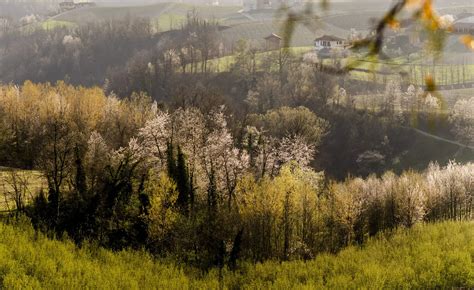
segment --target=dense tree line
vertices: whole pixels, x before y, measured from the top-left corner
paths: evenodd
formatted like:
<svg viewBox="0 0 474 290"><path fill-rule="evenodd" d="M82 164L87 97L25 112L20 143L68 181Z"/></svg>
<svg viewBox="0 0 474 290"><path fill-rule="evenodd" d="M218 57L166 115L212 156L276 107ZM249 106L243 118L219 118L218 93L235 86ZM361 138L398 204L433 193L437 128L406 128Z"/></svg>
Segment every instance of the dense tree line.
<svg viewBox="0 0 474 290"><path fill-rule="evenodd" d="M86 85L106 85L121 96L127 96L133 92L145 91L156 99L165 98L170 92L169 84L177 77L172 77L176 72L195 74L198 70L206 73L208 60L221 54L222 50L217 33L219 27L216 22L202 20L197 15L190 12L181 28L173 31L159 33L155 22L149 19L128 17L118 20L112 20L68 26L60 26L47 30L38 25L19 30L6 25L1 25L0 38L0 81L7 82L22 83L27 80L38 82L55 82L61 80L67 80L73 84Z"/></svg>
<svg viewBox="0 0 474 290"><path fill-rule="evenodd" d="M123 100L133 95L146 94L161 107L173 109L191 107L198 107L205 116L217 106L225 105L230 119L230 130L238 141L245 137L244 126L252 114L262 115L283 106L290 107L303 106L329 122L325 137L321 142L320 158L310 164L341 180L348 174L367 175L370 167L377 167L377 174L391 168L393 161L408 148L413 139L402 132L397 123L414 123L412 119L425 109L424 93L416 88L405 88L395 82L390 82L383 94L382 105L370 100L361 105L351 96L360 89L361 84L343 75L335 75L326 71L318 59L302 58L285 49L263 53L247 42L241 41L233 49L235 61L228 71L220 72L212 67L212 59L227 53L219 33L220 26L216 23L200 19L196 14L191 13L180 29L159 33L149 20L132 18L58 28L46 31L41 29L19 33L14 31L1 36L0 46L0 71L1 81L21 85L25 80L54 83L61 80L74 85L100 85L108 95L114 95ZM396 119L392 118L401 112L402 104L406 116ZM337 68L340 64L335 58L334 64Z"/></svg>
<svg viewBox="0 0 474 290"><path fill-rule="evenodd" d="M401 226L409 227L418 222L451 219L472 219L473 165L449 164L445 169L433 164L425 173L406 172L400 176L388 172L381 177L351 178L341 183L332 183L324 173L315 171L311 166L330 129L330 123L304 107L286 107L248 114L244 120L234 117L225 107L215 106L206 111L192 106L171 108L161 107L144 94L134 94L129 98L121 100L112 95L107 97L101 89L74 87L63 83L36 85L28 82L20 87L11 85L0 87L1 140L0 149L2 164L22 168L39 168L47 180L47 188L35 195L34 203L18 202L18 209L30 216L37 228L62 234L66 233L78 243L88 239L114 249L144 247L157 256L175 256L189 263L203 267L228 265L234 268L239 258L253 260L310 258L321 252L334 252L348 245L361 242L381 231Z"/></svg>
<svg viewBox="0 0 474 290"><path fill-rule="evenodd" d="M472 220L474 185L474 165L451 162L443 167L434 162L424 171L387 172L403 153L410 138L400 125L443 122L446 115L443 99L413 86L403 86L394 80L387 83L379 99L356 100L352 96L353 84L347 77L328 73L319 59L302 59L283 49L263 54L243 40L235 49L235 61L227 72L217 72L209 67L212 59L224 53L217 23L202 20L190 13L180 30L159 34L147 19L128 19L46 31L41 29L20 34L4 30L0 37L0 74L4 81L14 83L0 86L0 164L13 168L34 169L45 178L45 186L37 192L29 192L28 173L11 170L0 181L13 189L8 197L15 203L14 214L28 216L37 230L56 236L67 235L79 245L95 244L115 250L142 249L156 257L167 257L204 269L212 267L236 269L242 260L253 261L312 259L323 253L335 253L348 246L361 244L377 234L423 222ZM447 120L450 128L459 140L472 144L472 100L460 100ZM335 70L342 68L337 59L333 59Z"/></svg>
<svg viewBox="0 0 474 290"><path fill-rule="evenodd" d="M25 30L11 29L1 35L0 57L2 81L20 83L26 80L39 81L43 82L48 81L55 82L66 78L75 84L92 85L103 83L108 68L117 65L123 65L134 53L143 49L152 47L157 41L149 20L127 18L123 20L85 24L74 28L60 27L49 30L33 27Z"/></svg>

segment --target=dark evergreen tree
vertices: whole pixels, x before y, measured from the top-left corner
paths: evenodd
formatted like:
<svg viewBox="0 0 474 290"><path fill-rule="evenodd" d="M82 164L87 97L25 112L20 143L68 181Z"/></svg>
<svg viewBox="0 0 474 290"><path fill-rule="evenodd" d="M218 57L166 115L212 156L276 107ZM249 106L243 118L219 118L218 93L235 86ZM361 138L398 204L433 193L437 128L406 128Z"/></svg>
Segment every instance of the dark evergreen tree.
<svg viewBox="0 0 474 290"><path fill-rule="evenodd" d="M36 228L41 228L39 229L46 230L50 226L51 216L49 212L50 206L48 201L45 195L43 190L40 190L37 196L34 197L32 205L27 212L29 217L31 217L32 222Z"/></svg>
<svg viewBox="0 0 474 290"><path fill-rule="evenodd" d="M182 151L180 146L178 146L177 151L177 156L176 169L174 179L177 185L178 194L177 203L180 208L184 213L188 213L189 211L191 187L190 188L189 176L186 164L184 153Z"/></svg>
<svg viewBox="0 0 474 290"><path fill-rule="evenodd" d="M151 205L150 200L150 198L148 194L145 190L145 181L147 177L144 174L141 179L140 184L138 190L139 194L138 198L140 203L140 209L139 214L142 215L148 216L149 214L149 210Z"/></svg>
<svg viewBox="0 0 474 290"><path fill-rule="evenodd" d="M167 166L168 174L173 180L176 184L178 193L177 205L183 214L187 215L193 199L192 187L190 183L190 179L186 163L185 155L182 151L180 146L177 147L177 153L175 158L174 147L172 143L168 141L167 156Z"/></svg>
<svg viewBox="0 0 474 290"><path fill-rule="evenodd" d="M138 190L139 194L138 196L139 206L140 206L138 215L135 227L137 234L137 241L139 245L145 245L148 240L148 225L149 219L148 219L150 207L151 205L150 198L148 194L145 190L145 185L146 175L142 175L142 176Z"/></svg>
<svg viewBox="0 0 474 290"><path fill-rule="evenodd" d="M217 185L216 185L214 169L212 167L210 172L208 189L207 191L208 195L207 199L208 203L208 215L211 223L217 213Z"/></svg>
<svg viewBox="0 0 474 290"><path fill-rule="evenodd" d="M166 150L167 158L167 168L168 176L174 179L174 177L176 173L176 162L174 152L174 148L172 142L168 142L167 145L167 152Z"/></svg>
<svg viewBox="0 0 474 290"><path fill-rule="evenodd" d="M78 194L81 199L85 198L85 195L87 192L86 176L79 148L77 145L75 148L75 168L76 166L75 184L76 190Z"/></svg>
<svg viewBox="0 0 474 290"><path fill-rule="evenodd" d="M241 228L238 232L233 242L233 245L232 249L230 253L228 265L231 270L235 270L237 265L237 261L240 255L242 240L243 232L243 228Z"/></svg>
<svg viewBox="0 0 474 290"><path fill-rule="evenodd" d="M52 222L52 224L56 226L58 222L59 218L59 192L58 192L51 186L49 186L48 197L48 213Z"/></svg>

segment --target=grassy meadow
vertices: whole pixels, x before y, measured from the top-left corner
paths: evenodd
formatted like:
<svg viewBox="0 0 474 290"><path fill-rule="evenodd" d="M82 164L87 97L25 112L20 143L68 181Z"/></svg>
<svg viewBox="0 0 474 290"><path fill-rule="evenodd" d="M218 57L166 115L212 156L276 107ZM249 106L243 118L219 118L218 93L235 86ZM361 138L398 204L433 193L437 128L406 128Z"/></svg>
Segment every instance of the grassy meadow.
<svg viewBox="0 0 474 290"><path fill-rule="evenodd" d="M384 84L391 80L398 81L402 79L406 82L419 86L424 86L427 76L432 76L437 85L453 85L474 82L474 64L441 64L432 66L415 61L407 63L406 59L402 57L394 59L389 62L378 61L372 61L364 59L363 55L355 55L350 57L337 60L343 66L354 69L349 74L350 78L355 80L373 82ZM207 69L212 72L228 72L236 62L236 55L230 55L213 59L207 60ZM313 51L313 46L293 46L287 49L294 56L300 56ZM261 67L262 63L273 53L279 52L275 51L258 52L255 57L257 67ZM325 59L321 61L328 66L332 66L336 63L334 59ZM198 70L202 67L199 63ZM191 69L189 64L187 70Z"/></svg>
<svg viewBox="0 0 474 290"><path fill-rule="evenodd" d="M221 24L228 27L219 33L226 42L235 43L241 39L248 39L263 46L265 37L272 33L280 34L284 23L281 19L275 18L277 11L257 11L246 13L239 13L240 7L234 6L217 6L195 5L183 3L159 3L145 6L111 7L101 6L91 8L68 11L39 24L43 29L51 30L57 27L73 27L84 23L128 17L142 17L149 18L158 30L162 32L180 28L184 23L189 12L193 11L203 19L214 20ZM461 45L454 35L446 44L449 44L442 59L434 66L430 63L425 63L426 56L414 54L409 57L405 56L393 58L389 61L365 59L362 54L355 54L351 57L337 60L344 66L355 68L350 73L350 78L361 81L375 82L382 84L392 80L402 80L417 85L424 85L427 76L432 76L436 84L446 86L474 82L474 67L471 56L464 53L461 60L460 55L451 51L455 47ZM324 15L315 27L307 27L303 25L296 26L290 44L293 54L302 55L311 50L314 38L326 34L347 38L352 27L361 32L365 32L370 25L371 20L381 15L384 5L375 7L371 4L372 11L354 11L341 4L335 4L333 10L338 12L333 15ZM235 55L222 56L224 57L208 60L207 69L212 72L227 72L235 62ZM259 53L256 63L260 63L265 53ZM333 59L327 59L323 62L332 65Z"/></svg>
<svg viewBox="0 0 474 290"><path fill-rule="evenodd" d="M84 9L73 10L62 14L55 18L55 20L63 22L78 23L96 22L104 20L117 19L128 17L136 17L149 18L154 20L158 23L160 31L165 31L174 28L179 28L182 22L190 11L193 11L202 17L207 19L224 20L231 15L235 15L241 8L236 6L217 6L195 5L184 3L158 3L153 5L137 6L113 7L101 6Z"/></svg>
<svg viewBox="0 0 474 290"><path fill-rule="evenodd" d="M61 27L75 27L76 25L75 23L67 21L63 21L51 19L50 19L41 23L41 27L46 30L50 30Z"/></svg>
<svg viewBox="0 0 474 290"><path fill-rule="evenodd" d="M406 75L408 82L417 85L424 85L427 76L432 76L436 84L441 85L448 85L461 84L464 82L470 83L474 82L474 64L468 64L464 65L458 64L443 64L432 66L415 62L413 63L406 63L398 62L387 63L381 62L373 63L366 61L355 61L353 65L349 66L356 69L349 74L354 79L365 81L372 81L383 84L390 80L400 80L400 74ZM347 59L342 62L347 64Z"/></svg>
<svg viewBox="0 0 474 290"><path fill-rule="evenodd" d="M47 183L45 177L40 171L32 170L16 170L9 168L0 168L0 211L9 211L17 209L14 199L16 194L20 194L24 196L24 201L27 202L31 201L35 194L36 194L41 190L47 188Z"/></svg>
<svg viewBox="0 0 474 290"><path fill-rule="evenodd" d="M219 58L211 59L207 61L207 69L212 72L226 72L230 71L235 64L237 59L237 55L231 55L225 56ZM278 53L278 49L276 50L257 52L255 55L255 59L256 67L261 67L264 63L270 59L274 60ZM292 55L302 55L313 50L311 46L304 46L302 47L291 47L287 49L288 53ZM277 71L278 69L278 64L273 61L271 68L272 70ZM196 67L199 72L202 67L202 62L199 62ZM191 68L191 63L185 67L188 72Z"/></svg>
<svg viewBox="0 0 474 290"><path fill-rule="evenodd" d="M69 241L51 239L34 231L26 221L14 225L0 224L0 259L1 287L7 289L82 289L86 288L105 289L288 289L325 289L360 288L374 289L387 288L435 288L470 287L474 286L474 224L470 222L446 222L435 224L422 224L409 229L400 229L392 233L386 233L371 240L361 247L357 246L348 247L336 255L324 254L307 261L269 262L256 264L242 263L235 272L224 269L214 269L206 273L187 267L183 267L164 260L156 260L144 252L129 251L114 252L87 245L79 248Z"/></svg>
<svg viewBox="0 0 474 290"><path fill-rule="evenodd" d="M407 151L397 159L398 163L393 163L392 166L395 171L400 172L407 168L410 168L416 170L423 170L432 160L436 160L440 164L448 164L452 160L456 160L460 162L470 162L474 157L474 151L467 148L463 148L457 145L452 144L426 136L413 131L414 132L407 132L411 138L412 141ZM422 128L434 135L442 137L445 133L442 129L435 127L431 128ZM450 139L453 137L448 137L446 138Z"/></svg>

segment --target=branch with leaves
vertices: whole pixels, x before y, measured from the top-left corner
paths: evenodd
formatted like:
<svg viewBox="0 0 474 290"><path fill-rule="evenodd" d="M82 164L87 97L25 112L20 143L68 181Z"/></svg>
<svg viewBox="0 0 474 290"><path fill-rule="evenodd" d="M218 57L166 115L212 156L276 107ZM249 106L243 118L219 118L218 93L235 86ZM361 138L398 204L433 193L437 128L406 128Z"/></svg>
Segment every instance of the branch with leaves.
<svg viewBox="0 0 474 290"><path fill-rule="evenodd" d="M389 57L384 54L383 47L386 31L390 29L397 31L404 26L415 22L420 23L429 36L428 48L436 57L440 55L444 46L444 41L447 34L453 31L452 23L446 21L436 13L432 0L397 0L391 7L376 23L371 33L366 37L360 40L353 41L351 45L352 49L356 50L361 49L369 50L363 59L388 59ZM280 11L280 15L286 15L283 31L284 39L284 46L288 47L293 33L297 24L310 25L319 19L313 12L313 4L308 3L304 10L300 12L291 11L288 7L283 7ZM357 69L358 61L351 62L340 68L335 68L321 64L323 70L329 73L338 74L345 74L352 70ZM468 48L474 50L474 38L470 35L464 35L460 37L460 41ZM432 76L427 76L425 81L426 85L426 91L431 92L436 90L436 86ZM329 9L330 0L320 0L320 7L324 10Z"/></svg>

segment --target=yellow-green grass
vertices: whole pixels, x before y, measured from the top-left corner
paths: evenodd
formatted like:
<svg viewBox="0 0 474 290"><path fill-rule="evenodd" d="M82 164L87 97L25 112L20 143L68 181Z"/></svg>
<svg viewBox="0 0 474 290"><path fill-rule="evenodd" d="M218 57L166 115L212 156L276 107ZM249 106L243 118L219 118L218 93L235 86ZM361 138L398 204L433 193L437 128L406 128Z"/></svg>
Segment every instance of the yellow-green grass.
<svg viewBox="0 0 474 290"><path fill-rule="evenodd" d="M45 177L40 171L32 170L19 170L8 168L0 168L0 211L9 211L17 209L14 199L15 191L20 192L23 196L23 202L27 203L43 189L43 190L47 188L47 183Z"/></svg>
<svg viewBox="0 0 474 290"><path fill-rule="evenodd" d="M41 27L46 30L49 30L61 27L71 27L76 26L76 24L68 21L63 21L55 20L49 19L51 20L47 20L41 23Z"/></svg>
<svg viewBox="0 0 474 290"><path fill-rule="evenodd" d="M163 15L174 15L184 17L191 11L195 11L200 17L208 19L220 19L224 18L228 15L237 13L241 8L234 6L216 6L198 5L182 3L157 3L157 4L138 6L129 6L113 7L99 6L91 8L72 10L57 17L57 20L69 21L75 23L94 22L112 19L117 19L127 17L140 17L156 19L161 17Z"/></svg>
<svg viewBox="0 0 474 290"><path fill-rule="evenodd" d="M184 22L185 22L186 18L184 15L169 13L165 14L163 14L158 17L154 20L155 26L156 24L158 30L161 31L168 31L174 29L179 29Z"/></svg>
<svg viewBox="0 0 474 290"><path fill-rule="evenodd" d="M19 28L20 32L25 33L31 33L38 29L49 30L50 30L63 27L72 27L77 26L77 24L72 22L59 20L49 19L44 21L32 23L33 24L28 24Z"/></svg>
<svg viewBox="0 0 474 290"><path fill-rule="evenodd" d="M351 57L338 60L342 66L346 66L353 69L348 75L353 79L374 82L384 84L391 80L402 81L421 86L424 85L428 76L432 76L437 85L452 85L474 82L474 64L458 65L438 65L433 68L427 65L423 65L418 63L410 64L405 63L404 58L396 58L389 61L376 61L360 60L355 57ZM236 61L236 55L229 55L207 61L207 70L213 72L225 72L230 70ZM278 51L269 51L267 52L261 52L256 54L256 68L260 68L265 59L272 54L278 53ZM301 55L312 50L310 46L292 47L288 50L294 55ZM330 66L334 64L334 59L323 59L323 64ZM197 64L197 71L201 71L202 63ZM188 65L185 70L189 71L192 66ZM275 63L274 68L277 68Z"/></svg>
<svg viewBox="0 0 474 290"><path fill-rule="evenodd" d="M351 288L356 289L435 288L470 287L474 286L474 224L467 222L448 222L439 224L419 225L409 230L399 229L394 235L385 237L381 236L369 242L362 247L350 247L344 250L336 256L330 255L322 255L309 262L287 262L283 263L271 262L258 265L249 269L250 274L240 276L249 288L256 289L272 288L277 289L319 289L323 288L332 289L342 289Z"/></svg>
<svg viewBox="0 0 474 290"><path fill-rule="evenodd" d="M211 72L225 72L229 71L236 62L236 55L230 55L212 59L207 61L207 70ZM261 52L257 53L255 59L257 68L261 67L268 57L273 56L273 59L277 59L278 49L276 50ZM301 47L291 47L286 50L292 55L301 55L312 50L312 47L306 46ZM199 62L196 67L198 72L201 72L202 62ZM271 65L271 69L277 69L277 63L275 62ZM189 71L192 65L188 65L185 70ZM282 53L284 53L285 49L281 49Z"/></svg>
<svg viewBox="0 0 474 290"><path fill-rule="evenodd" d="M342 64L354 69L350 74L352 78L367 81L374 81L380 83L385 83L390 80L400 80L402 75L404 79L410 83L418 85L424 85L428 76L432 77L436 84L441 85L446 85L461 84L464 82L474 82L474 64L440 64L433 66L422 64L418 62L410 63L406 63L403 58L399 58L388 61L384 61L358 60L354 58L342 59Z"/></svg>
<svg viewBox="0 0 474 290"><path fill-rule="evenodd" d="M155 262L150 256L142 253L127 251L114 253L103 249L77 248L72 242L51 240L40 234L36 234L30 225L15 226L0 224L0 276L1 288L16 289L168 289L189 288L190 281L179 268L169 264Z"/></svg>
<svg viewBox="0 0 474 290"><path fill-rule="evenodd" d="M24 223L13 225L0 224L0 278L1 288L10 289L347 289L384 289L415 288L420 289L470 287L474 287L474 222L445 222L437 224L418 225L410 229L400 229L390 234L381 235L369 241L364 246L350 246L336 255L323 254L310 261L267 262L255 264L251 263L240 263L239 271L233 272L223 268L220 276L218 268L205 273L167 261L155 260L146 253L130 251L114 252L85 245L81 249L68 241L51 240L33 230L30 226Z"/></svg>

